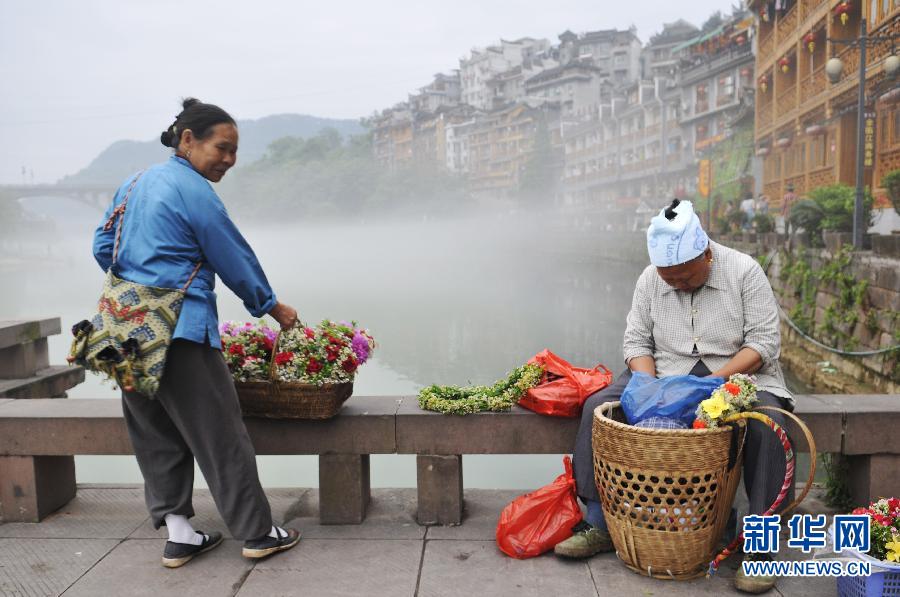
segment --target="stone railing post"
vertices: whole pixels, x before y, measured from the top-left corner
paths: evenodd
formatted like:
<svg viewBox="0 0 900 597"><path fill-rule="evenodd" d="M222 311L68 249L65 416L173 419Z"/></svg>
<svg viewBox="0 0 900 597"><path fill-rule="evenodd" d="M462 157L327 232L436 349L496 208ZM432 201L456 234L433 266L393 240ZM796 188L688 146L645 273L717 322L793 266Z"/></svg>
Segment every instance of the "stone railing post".
<svg viewBox="0 0 900 597"><path fill-rule="evenodd" d="M60 318L25 321L0 321L0 399L65 398L67 390L84 381L84 371L80 367L50 366L47 337L61 333ZM0 455L0 522L37 522L64 505L74 497L76 488L74 456L8 456Z"/></svg>

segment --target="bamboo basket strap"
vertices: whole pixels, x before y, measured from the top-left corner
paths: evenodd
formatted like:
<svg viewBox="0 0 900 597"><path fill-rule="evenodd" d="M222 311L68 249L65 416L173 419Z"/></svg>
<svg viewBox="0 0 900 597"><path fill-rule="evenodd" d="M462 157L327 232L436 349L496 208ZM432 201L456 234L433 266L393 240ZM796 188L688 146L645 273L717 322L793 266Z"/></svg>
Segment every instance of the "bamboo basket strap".
<svg viewBox="0 0 900 597"><path fill-rule="evenodd" d="M784 514L796 508L805 498L808 494L813 483L816 470L817 452L815 441L813 436L807 425L799 418L791 412L776 407L760 406L754 410L766 410L779 413L791 419L800 429L804 435L808 445L810 453L810 463L807 481L803 490L799 496L784 509L782 513Z"/></svg>

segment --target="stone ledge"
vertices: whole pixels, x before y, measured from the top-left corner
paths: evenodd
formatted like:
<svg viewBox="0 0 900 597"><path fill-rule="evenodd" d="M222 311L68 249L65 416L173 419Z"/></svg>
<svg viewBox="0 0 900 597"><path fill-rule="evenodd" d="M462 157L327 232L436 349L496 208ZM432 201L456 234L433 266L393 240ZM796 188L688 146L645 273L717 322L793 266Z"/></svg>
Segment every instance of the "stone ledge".
<svg viewBox="0 0 900 597"><path fill-rule="evenodd" d="M545 417L519 407L504 413L486 413L465 417L444 415L420 410L413 397L356 397L348 401L340 415L326 421L244 419L258 454L510 454L570 453L579 420ZM119 401L104 399L32 399L0 402L0 455L47 456L81 454L132 454L131 445L126 432ZM796 413L810 427L820 452L841 452L849 454L892 453L897 447L890 437L891 424L900 424L900 398L889 395L803 395L797 397ZM797 429L791 429L799 452L808 450Z"/></svg>
<svg viewBox="0 0 900 597"><path fill-rule="evenodd" d="M445 415L420 409L415 398L404 398L397 413L397 453L413 454L553 454L570 453L580 420L541 416L518 406L507 412L461 416Z"/></svg>
<svg viewBox="0 0 900 597"><path fill-rule="evenodd" d="M0 405L0 455L126 455L134 453L124 423L121 402L115 399L33 399L9 401ZM339 416L325 421L246 418L245 422L258 455L279 454L375 454L394 453L396 444L395 417L397 400L387 397L356 397L348 401Z"/></svg>
<svg viewBox="0 0 900 597"><path fill-rule="evenodd" d="M84 368L77 366L60 365L62 366L52 366L37 371L34 376L20 379L0 379L0 397L9 398L36 398L50 396L64 396L66 391L83 382L85 378Z"/></svg>
<svg viewBox="0 0 900 597"><path fill-rule="evenodd" d="M61 330L61 321L59 317L36 320L0 320L0 349L7 348L11 346L32 342L50 336L60 334Z"/></svg>

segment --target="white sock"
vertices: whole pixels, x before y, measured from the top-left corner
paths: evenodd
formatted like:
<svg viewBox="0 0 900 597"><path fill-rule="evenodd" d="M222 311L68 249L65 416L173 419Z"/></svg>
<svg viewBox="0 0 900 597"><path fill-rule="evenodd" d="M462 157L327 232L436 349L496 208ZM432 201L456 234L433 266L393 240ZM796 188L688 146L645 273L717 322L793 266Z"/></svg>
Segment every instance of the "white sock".
<svg viewBox="0 0 900 597"><path fill-rule="evenodd" d="M281 528L276 526L272 526L272 528L268 536L277 539L283 538L287 536L287 533Z"/></svg>
<svg viewBox="0 0 900 597"><path fill-rule="evenodd" d="M177 543L196 545L201 545L206 536L194 530L187 517L183 515L167 514L165 520L169 535L169 541Z"/></svg>

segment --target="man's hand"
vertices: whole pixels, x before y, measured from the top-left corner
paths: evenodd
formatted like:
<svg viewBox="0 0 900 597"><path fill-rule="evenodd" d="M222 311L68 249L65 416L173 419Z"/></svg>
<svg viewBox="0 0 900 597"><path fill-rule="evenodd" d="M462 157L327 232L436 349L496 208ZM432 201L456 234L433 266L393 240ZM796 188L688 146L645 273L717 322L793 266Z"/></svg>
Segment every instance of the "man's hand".
<svg viewBox="0 0 900 597"><path fill-rule="evenodd" d="M298 319L298 313L294 308L278 301L276 304L268 314L278 322L283 330L289 329L297 323Z"/></svg>

